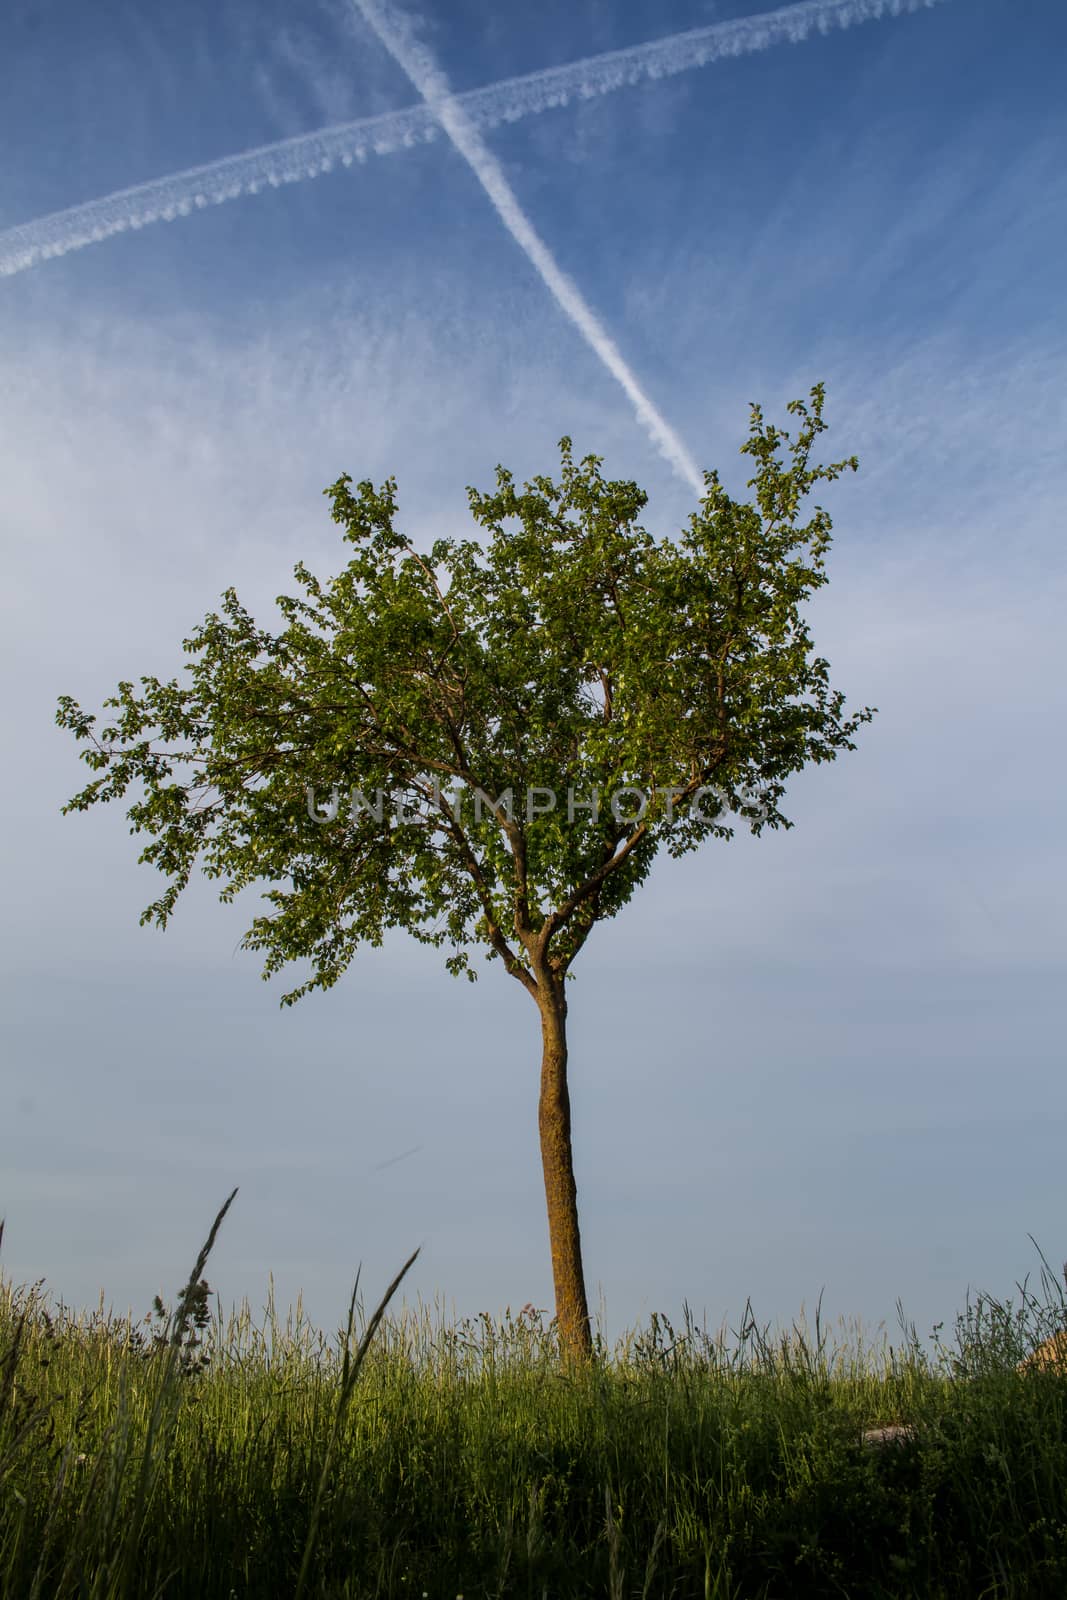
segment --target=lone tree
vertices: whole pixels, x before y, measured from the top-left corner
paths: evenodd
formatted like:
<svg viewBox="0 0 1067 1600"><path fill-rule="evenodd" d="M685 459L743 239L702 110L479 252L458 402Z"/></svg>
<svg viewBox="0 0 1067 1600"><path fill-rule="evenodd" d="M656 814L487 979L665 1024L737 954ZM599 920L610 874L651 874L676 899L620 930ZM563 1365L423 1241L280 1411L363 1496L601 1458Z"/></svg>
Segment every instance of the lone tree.
<svg viewBox="0 0 1067 1600"><path fill-rule="evenodd" d="M170 877L168 888L140 917L164 928L199 857L207 877L224 879L223 901L256 882L273 911L254 918L242 945L266 952L264 979L294 960L310 961L313 971L281 1004L338 981L361 943L378 945L393 926L450 951L448 970L476 979L466 951L478 945L527 991L539 1011L542 1042L539 1127L561 1352L572 1358L592 1356L573 1165L567 1070L567 978L594 925L618 914L645 878L661 845L678 858L708 837L731 838L728 814L741 814L754 832L791 824L777 807L790 773L837 756L873 709L846 717L798 608L824 582L831 518L820 508L800 527L797 508L814 483L858 466L857 458L809 468L811 445L822 430L823 385L787 409L804 420L795 442L753 406L745 452L756 461L756 505L734 501L711 471L700 507L676 542L656 542L635 521L648 499L633 481L603 481L596 455L573 466L570 438L561 440L561 482L538 476L520 495L501 466L494 495L468 490L471 512L489 540L437 540L427 556L394 528L397 486L341 478L326 491L351 553L341 574L324 584L298 563L304 598L279 597L284 631L261 630L231 590L186 643L188 681L119 683L114 724L99 730L69 695L60 698L56 721L90 744L82 758L101 774L63 807L65 813L142 790L126 812L134 830L154 836L139 856Z"/></svg>

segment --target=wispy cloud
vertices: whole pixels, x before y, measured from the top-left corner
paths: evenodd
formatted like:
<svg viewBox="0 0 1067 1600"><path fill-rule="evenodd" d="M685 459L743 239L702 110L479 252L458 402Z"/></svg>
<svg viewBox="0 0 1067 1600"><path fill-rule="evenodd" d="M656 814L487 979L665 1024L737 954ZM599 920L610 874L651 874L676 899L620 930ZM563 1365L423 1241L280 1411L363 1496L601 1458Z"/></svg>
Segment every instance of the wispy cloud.
<svg viewBox="0 0 1067 1600"><path fill-rule="evenodd" d="M278 130L297 137L297 129L306 130L308 118L302 114L298 99L309 99L317 117L332 125L346 122L358 108L359 96L351 74L335 51L331 54L318 42L312 29L297 22L282 28L272 37L270 61L260 61L255 76L258 89L269 112L277 121ZM279 75L288 87L288 94L278 88Z"/></svg>
<svg viewBox="0 0 1067 1600"><path fill-rule="evenodd" d="M353 0L360 13L426 101L434 115L478 179L502 221L542 279L559 306L630 399L638 419L661 454L699 497L704 491L703 477L682 441L647 396L616 345L572 280L565 274L523 210L500 165L461 106L453 98L447 79L425 48L413 38L406 19L378 0Z"/></svg>
<svg viewBox="0 0 1067 1600"><path fill-rule="evenodd" d="M0 276L9 276L123 232L166 221L270 187L303 181L376 155L390 154L435 139L439 126L431 106L424 104L292 137L126 189L0 232ZM782 43L800 44L814 34L928 9L947 0L806 0L773 11L689 30L626 49L603 53L560 67L518 76L454 97L472 128L490 128L649 80L675 75L722 60L755 53Z"/></svg>

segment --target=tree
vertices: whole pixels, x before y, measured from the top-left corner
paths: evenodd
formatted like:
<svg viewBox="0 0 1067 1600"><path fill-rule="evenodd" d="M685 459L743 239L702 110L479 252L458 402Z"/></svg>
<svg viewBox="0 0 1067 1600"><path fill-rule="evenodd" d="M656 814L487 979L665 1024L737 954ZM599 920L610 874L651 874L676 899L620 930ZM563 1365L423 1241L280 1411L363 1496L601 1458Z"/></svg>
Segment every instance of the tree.
<svg viewBox="0 0 1067 1600"><path fill-rule="evenodd" d="M538 476L520 495L501 466L494 495L467 490L472 514L488 541L438 539L426 556L395 528L396 482L352 484L346 473L326 491L351 554L342 572L324 585L298 563L303 598L279 597L283 631L260 629L232 591L184 644L190 681L119 683L114 724L100 730L69 696L60 698L56 721L90 744L82 757L100 775L62 809L79 811L142 787L127 813L134 830L153 836L139 857L170 877L168 888L140 917L164 928L197 860L227 901L257 882L272 911L254 918L242 945L265 953L264 979L292 961L310 961L310 973L281 1003L336 983L361 944L379 945L390 927L449 950L448 970L476 979L467 952L478 945L529 993L539 1012L542 1045L539 1126L559 1335L564 1355L592 1355L573 1165L567 1070L567 978L592 929L627 905L662 845L677 858L710 837L731 838L728 813L740 813L753 831L792 825L779 809L787 778L807 763L833 760L873 709L846 717L798 608L824 582L831 521L820 507L798 527L799 502L819 479L833 480L858 459L809 468L811 445L822 430L823 385L788 409L803 419L795 442L752 407L746 453L755 459L755 505L733 501L714 472L705 473L706 494L677 541L656 542L635 521L648 498L632 481L603 481L595 455L574 466L569 438L561 440L561 482Z"/></svg>

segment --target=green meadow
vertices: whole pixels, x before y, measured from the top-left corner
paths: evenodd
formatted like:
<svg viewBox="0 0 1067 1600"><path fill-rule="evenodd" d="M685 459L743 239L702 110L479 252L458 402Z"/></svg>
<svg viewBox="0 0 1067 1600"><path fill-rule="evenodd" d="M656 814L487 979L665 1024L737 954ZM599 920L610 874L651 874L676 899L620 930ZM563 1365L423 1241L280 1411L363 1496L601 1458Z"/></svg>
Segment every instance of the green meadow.
<svg viewBox="0 0 1067 1600"><path fill-rule="evenodd" d="M444 1326L425 1313L385 1316L413 1255L366 1320L357 1279L345 1324L332 1339L269 1303L258 1322L245 1306L224 1321L204 1273L226 1203L173 1309L158 1301L142 1322L54 1306L41 1283L19 1287L0 1277L0 1583L5 1597L329 1597L446 1600L660 1597L664 1600L772 1600L776 1597L1061 1597L1067 1593L1067 1371L1018 1364L1067 1322L1063 1288L1042 1258L1040 1297L1023 1282L1014 1301L981 1296L956 1317L954 1334L921 1340L901 1315L901 1342L867 1348L860 1332L831 1338L819 1320L773 1334L747 1314L734 1334L674 1328L661 1316L608 1353L598 1332L592 1361L574 1366L536 1312ZM885 1442L863 1436L889 1424L908 1429Z"/></svg>

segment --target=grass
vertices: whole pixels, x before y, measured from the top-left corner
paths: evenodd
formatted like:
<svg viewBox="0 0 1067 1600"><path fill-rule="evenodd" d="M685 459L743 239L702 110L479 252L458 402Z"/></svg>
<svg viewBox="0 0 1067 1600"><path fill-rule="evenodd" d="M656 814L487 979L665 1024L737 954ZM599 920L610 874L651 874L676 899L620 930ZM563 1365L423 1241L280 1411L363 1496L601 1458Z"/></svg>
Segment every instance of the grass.
<svg viewBox="0 0 1067 1600"><path fill-rule="evenodd" d="M1067 1591L1067 1372L1016 1364L1067 1323L1064 1293L1042 1257L1042 1300L1020 1284L1018 1304L981 1296L958 1317L951 1346L935 1328L929 1353L905 1322L900 1347L830 1342L820 1322L773 1336L747 1315L731 1346L687 1326L679 1337L663 1317L608 1355L600 1335L588 1372L562 1365L554 1329L529 1314L435 1329L425 1317L386 1321L387 1305L419 1252L409 1258L356 1340L358 1275L345 1328L332 1343L297 1316L280 1328L272 1302L258 1327L248 1313L212 1317L204 1268L233 1194L220 1212L172 1313L159 1300L143 1323L52 1309L39 1283L16 1289L0 1276L0 1583L4 1597L160 1597L360 1597L558 1600L573 1596L683 1600L780 1600L784 1597L1062 1597ZM863 1441L864 1430L905 1422L912 1434L881 1449Z"/></svg>

